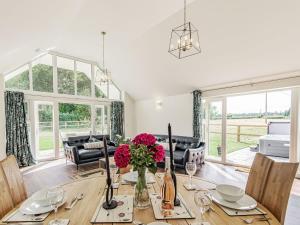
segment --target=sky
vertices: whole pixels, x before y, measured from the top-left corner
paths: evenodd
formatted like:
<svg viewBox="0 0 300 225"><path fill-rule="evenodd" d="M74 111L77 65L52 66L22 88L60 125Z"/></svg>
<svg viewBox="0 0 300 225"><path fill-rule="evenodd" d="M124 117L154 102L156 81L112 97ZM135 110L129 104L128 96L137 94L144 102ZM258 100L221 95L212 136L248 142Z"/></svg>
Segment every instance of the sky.
<svg viewBox="0 0 300 225"><path fill-rule="evenodd" d="M253 94L245 95L230 97L227 98L227 112L230 113L264 113L265 109L266 99L265 93L260 93L258 94ZM286 90L284 91L280 91L268 92L267 95L268 108L268 112L276 112L274 111L281 112L287 110L290 108L291 100L291 92L290 90Z"/></svg>

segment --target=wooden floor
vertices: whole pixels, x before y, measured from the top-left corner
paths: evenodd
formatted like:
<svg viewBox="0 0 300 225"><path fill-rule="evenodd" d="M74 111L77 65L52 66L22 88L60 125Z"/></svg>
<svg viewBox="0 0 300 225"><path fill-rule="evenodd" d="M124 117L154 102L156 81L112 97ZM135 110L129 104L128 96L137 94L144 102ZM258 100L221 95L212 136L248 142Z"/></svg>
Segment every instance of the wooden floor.
<svg viewBox="0 0 300 225"><path fill-rule="evenodd" d="M77 171L76 166L70 162L66 164L65 160L61 159L59 160L44 162L39 164L22 170L25 182L29 195L40 189L65 183L72 181L79 173L95 169L99 167L98 163L92 163L80 166L79 171ZM202 168L198 170L196 176L212 181L216 183L224 183L236 185L244 188L247 181L248 173L236 171L236 168L230 166L226 166L218 164L206 162L206 163ZM300 225L300 180L296 179L295 180L290 198L288 207L285 225ZM178 173L184 173L184 170L179 170Z"/></svg>

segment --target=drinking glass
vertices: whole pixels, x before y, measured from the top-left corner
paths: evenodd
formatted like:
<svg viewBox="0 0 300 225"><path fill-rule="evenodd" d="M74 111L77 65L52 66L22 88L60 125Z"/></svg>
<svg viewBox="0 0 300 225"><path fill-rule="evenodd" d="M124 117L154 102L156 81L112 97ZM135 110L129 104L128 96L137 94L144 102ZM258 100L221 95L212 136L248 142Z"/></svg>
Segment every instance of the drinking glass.
<svg viewBox="0 0 300 225"><path fill-rule="evenodd" d="M185 168L186 168L186 172L189 174L189 187L192 188L193 188L192 180L192 176L196 173L197 167L195 162L187 162Z"/></svg>
<svg viewBox="0 0 300 225"><path fill-rule="evenodd" d="M206 191L196 191L194 195L194 200L197 207L199 208L200 212L200 223L192 224L195 225L201 225L203 221L203 214L210 209L212 202L210 194Z"/></svg>
<svg viewBox="0 0 300 225"><path fill-rule="evenodd" d="M64 196L64 191L62 187L53 187L55 188L50 188L47 192L47 199L49 199L49 202L51 206L54 210L54 220L51 220L49 223L49 225L60 225L64 224L64 220L60 219L57 218L57 212L59 205L63 202Z"/></svg>
<svg viewBox="0 0 300 225"><path fill-rule="evenodd" d="M109 168L110 166L110 170L112 177L112 184L116 183L115 182L115 176L117 172L118 169L116 165L112 163L113 164L110 164Z"/></svg>

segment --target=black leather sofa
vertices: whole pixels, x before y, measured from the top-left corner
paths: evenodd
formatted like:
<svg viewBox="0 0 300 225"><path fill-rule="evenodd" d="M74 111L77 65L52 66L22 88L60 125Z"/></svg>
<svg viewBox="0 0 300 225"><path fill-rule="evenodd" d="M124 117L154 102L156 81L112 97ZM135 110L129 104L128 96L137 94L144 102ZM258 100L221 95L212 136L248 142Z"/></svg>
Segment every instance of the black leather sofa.
<svg viewBox="0 0 300 225"><path fill-rule="evenodd" d="M185 166L186 162L193 161L199 166L200 166L205 163L204 162L205 147L205 143L203 142L198 138L182 136L172 136L172 141L175 145L176 143L174 154L174 163L177 168L185 168ZM156 138L158 143L161 142L168 142L168 135L161 135L153 134ZM164 167L164 163L159 163L158 166L160 167ZM169 156L169 151L167 151L165 156Z"/></svg>
<svg viewBox="0 0 300 225"><path fill-rule="evenodd" d="M81 136L69 137L65 140L63 140L64 149L66 160L67 160L71 161L77 165L77 170L79 165L96 161L103 157L104 157L104 148L96 149L84 149L84 144L89 142L98 141L96 140L103 141L104 136L106 137L108 148L108 152L110 156L114 155L116 148L114 143L110 141L110 139L109 135L91 135L93 136L86 135L88 136Z"/></svg>

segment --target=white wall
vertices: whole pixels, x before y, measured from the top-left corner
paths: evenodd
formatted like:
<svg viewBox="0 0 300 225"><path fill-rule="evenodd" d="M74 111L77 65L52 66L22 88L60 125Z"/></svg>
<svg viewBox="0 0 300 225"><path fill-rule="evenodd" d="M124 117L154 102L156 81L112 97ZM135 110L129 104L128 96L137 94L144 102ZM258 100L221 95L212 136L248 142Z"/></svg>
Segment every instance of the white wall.
<svg viewBox="0 0 300 225"><path fill-rule="evenodd" d="M129 95L125 92L124 91L123 97L124 95L123 101L124 99L124 105L125 129L125 137L134 137L136 134L136 125L135 106L135 100Z"/></svg>
<svg viewBox="0 0 300 225"><path fill-rule="evenodd" d="M172 131L173 135L192 136L192 105L193 101L192 94L184 94L180 95L166 97L158 99L142 100L136 101L136 127L138 133L147 132L157 134L167 134L167 128L169 121L172 126ZM161 107L156 103L160 101L161 103Z"/></svg>
<svg viewBox="0 0 300 225"><path fill-rule="evenodd" d="M4 94L4 76L0 74L0 160L6 158L6 143L5 126L5 111Z"/></svg>

